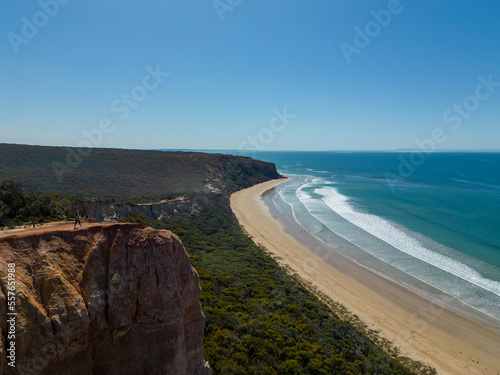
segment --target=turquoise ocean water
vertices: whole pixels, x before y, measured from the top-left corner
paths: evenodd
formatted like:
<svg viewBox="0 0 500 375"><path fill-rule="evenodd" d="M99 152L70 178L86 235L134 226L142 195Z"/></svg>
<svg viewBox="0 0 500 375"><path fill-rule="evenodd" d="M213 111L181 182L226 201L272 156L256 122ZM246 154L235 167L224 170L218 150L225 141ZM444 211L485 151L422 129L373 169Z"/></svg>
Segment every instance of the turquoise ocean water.
<svg viewBox="0 0 500 375"><path fill-rule="evenodd" d="M281 173L292 179L288 182L279 186L268 203L272 205L274 210L300 226L350 259L434 301L496 323L500 322L500 153L433 153L419 156L408 153L384 152L259 152L251 156L258 159L274 162Z"/></svg>

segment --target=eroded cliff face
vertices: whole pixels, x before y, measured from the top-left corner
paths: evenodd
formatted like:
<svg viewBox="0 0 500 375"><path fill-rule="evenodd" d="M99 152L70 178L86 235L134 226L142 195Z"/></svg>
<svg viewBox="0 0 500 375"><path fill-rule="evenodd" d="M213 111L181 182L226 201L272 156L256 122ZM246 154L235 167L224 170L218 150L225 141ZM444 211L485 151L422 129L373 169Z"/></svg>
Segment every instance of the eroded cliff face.
<svg viewBox="0 0 500 375"><path fill-rule="evenodd" d="M1 316L6 317L7 263L15 263L16 267L16 367L7 366L5 345L7 325L5 319L1 319L0 372L8 374L207 374L212 373L203 358L203 335L204 319L199 301L200 289L198 275L191 265L188 256L179 239L169 231L157 230L138 224L94 224L74 231L72 226L41 229L0 238L0 255L1 283L0 300Z"/></svg>
<svg viewBox="0 0 500 375"><path fill-rule="evenodd" d="M94 218L98 222L119 222L133 212L139 214L143 214L147 217L156 220L179 213L186 214L198 213L211 201L217 201L228 207L230 194L240 189L252 186L256 184L280 177L274 164L243 157L237 157L229 155L213 155L217 159L211 164L203 164L204 175L203 188L197 189L199 193L189 196L158 202L135 204L113 204L102 201L85 201L79 204L78 209L90 218Z"/></svg>
<svg viewBox="0 0 500 375"><path fill-rule="evenodd" d="M80 211L89 217L96 219L97 222L107 222L105 223L119 222L133 212L139 214L143 214L147 217L153 219L161 219L178 213L189 214L198 213L211 201L217 201L229 206L229 200L228 196L220 194L198 194L192 197L184 198L183 197L162 202L135 204L110 204L102 201L82 202L79 206Z"/></svg>

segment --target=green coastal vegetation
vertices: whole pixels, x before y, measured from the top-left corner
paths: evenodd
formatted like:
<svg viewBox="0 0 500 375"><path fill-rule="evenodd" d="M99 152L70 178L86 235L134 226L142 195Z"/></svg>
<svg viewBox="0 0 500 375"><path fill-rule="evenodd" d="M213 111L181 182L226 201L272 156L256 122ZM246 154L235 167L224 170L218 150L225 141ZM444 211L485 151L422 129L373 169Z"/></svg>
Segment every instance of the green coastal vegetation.
<svg viewBox="0 0 500 375"><path fill-rule="evenodd" d="M12 228L16 225L33 225L43 223L71 219L74 215L74 210L80 199L76 196L69 197L58 194L54 194L46 195L38 193L35 189L24 188L19 182L11 179L5 179L0 182L0 228L5 227Z"/></svg>
<svg viewBox="0 0 500 375"><path fill-rule="evenodd" d="M130 214L123 222L139 222L160 229L169 229L180 237L189 254L193 265L199 274L202 289L201 302L206 319L204 348L206 359L210 362L215 374L398 374L435 374L434 370L419 362L398 358L396 353L388 355L362 332L341 319L296 280L285 272L244 233L228 208L216 202L210 202L199 214L185 215L174 215L164 220L153 220L142 214Z"/></svg>
<svg viewBox="0 0 500 375"><path fill-rule="evenodd" d="M34 189L41 194L59 194L67 196L79 196L86 200L97 199L112 203L133 203L158 201L184 195L191 195L213 191L226 193L270 179L279 177L272 164L254 160L250 158L226 155L195 152L171 152L98 148L84 149L61 147L33 146L0 143L0 180L8 178L18 181L26 188Z"/></svg>
<svg viewBox="0 0 500 375"><path fill-rule="evenodd" d="M65 154L64 148L20 146L29 157L24 158L4 152L10 145L0 145L0 154L6 157L0 164L0 226L70 219L81 200L98 200L110 203L122 200L143 202L153 198L207 193L207 185L220 189L219 198L210 200L196 213L179 212L157 219L133 212L121 221L142 223L158 229L168 229L180 237L199 276L202 289L201 303L206 319L204 343L205 358L216 374L435 374L434 370L420 363L398 356L397 351L384 351L374 338L361 328L344 320L296 279L284 270L245 234L230 209L228 197L230 193L253 184L278 177L274 165L249 159L222 155L179 153L160 153L150 160L151 153L126 150L96 150L93 180L76 184L69 174L61 186L54 178L50 168L33 160L45 160L48 164L57 153ZM188 162L176 164L168 170L169 178L159 183L153 179L161 175L162 163L180 159L192 160L194 167ZM144 169L149 162L151 169L138 174L136 182L127 171L141 169L134 164L136 160ZM38 165L49 180L38 186L39 178L31 164ZM194 184L183 185L171 180L177 171ZM132 164L123 165L107 163L117 155ZM119 185L98 179L113 174L113 181L122 181ZM75 175L89 173L85 168L74 171ZM153 173L153 178L147 179L147 173ZM15 169L4 161L15 164Z"/></svg>
<svg viewBox="0 0 500 375"><path fill-rule="evenodd" d="M149 218L142 214L133 213L121 221L142 223L160 229L169 229L181 238L199 275L202 289L201 302L206 319L204 346L205 358L210 362L215 374L431 374L432 370L419 363L405 361L406 368L395 354L389 355L367 337L363 332L341 319L296 280L282 269L244 233L227 205L212 200L200 213L188 215L179 213L160 220ZM74 205L78 203L79 197L66 197L58 194L44 195L23 187L14 180L6 179L0 183L0 225L72 219Z"/></svg>

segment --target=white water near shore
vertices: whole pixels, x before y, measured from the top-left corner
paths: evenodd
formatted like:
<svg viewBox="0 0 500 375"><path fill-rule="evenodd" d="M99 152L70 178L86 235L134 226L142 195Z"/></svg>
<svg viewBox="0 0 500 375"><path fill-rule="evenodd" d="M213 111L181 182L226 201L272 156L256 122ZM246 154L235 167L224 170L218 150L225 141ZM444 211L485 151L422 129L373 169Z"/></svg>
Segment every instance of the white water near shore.
<svg viewBox="0 0 500 375"><path fill-rule="evenodd" d="M338 241L332 234L341 237L353 245L341 252L346 256L364 266L380 273L435 301L446 301L447 305L463 313L473 315L478 319L487 319L500 324L500 282L485 277L479 272L468 265L450 256L455 254L430 240L377 216L359 211L351 205L348 198L338 192L334 185L317 178L308 178L304 176L296 176L292 181L278 188L272 202L275 207L285 213L284 204L288 206L289 219L294 221L327 244ZM373 257L381 262L372 262ZM457 300L452 301L451 296ZM401 272L395 273L396 269ZM416 280L420 281L417 286Z"/></svg>
<svg viewBox="0 0 500 375"><path fill-rule="evenodd" d="M496 374L500 369L500 363L497 355L500 339L499 331L488 324L483 325L441 307L415 294L391 281L349 261L341 255L344 251L352 256L348 241L339 241L331 246L324 246L329 255L327 259L318 257L318 238L325 234L325 226L318 221L308 221L304 228L294 221L290 225L281 223L273 216L260 195L278 182L270 182L233 194L231 204L237 218L257 243L262 244L285 264L334 300L341 302L367 322L368 326L381 331L383 336L387 337L401 347L404 354L429 363L437 368L439 374ZM304 206L301 212L292 213L291 206L286 203L276 208L276 216L285 222L294 216L308 213ZM265 196L267 200L279 199L280 187L277 194Z"/></svg>

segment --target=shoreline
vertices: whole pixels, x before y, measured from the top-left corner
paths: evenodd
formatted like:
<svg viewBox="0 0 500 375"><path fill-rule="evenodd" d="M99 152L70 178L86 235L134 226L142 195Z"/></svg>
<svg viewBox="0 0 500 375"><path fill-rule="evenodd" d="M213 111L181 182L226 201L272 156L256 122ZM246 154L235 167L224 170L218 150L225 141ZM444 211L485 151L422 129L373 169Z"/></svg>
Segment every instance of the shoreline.
<svg viewBox="0 0 500 375"><path fill-rule="evenodd" d="M362 320L369 330L379 331L378 336L392 341L395 346L400 348L399 356L409 357L435 367L438 374L500 374L500 332L435 304L399 285L355 263L336 252L329 252L327 261L323 260L321 246L327 247L314 242L313 236L290 228L274 215L264 201L263 195L272 193L273 189L286 180L280 179L266 182L234 193L231 197L231 207L239 222L256 243L270 252L277 262L286 268L312 287L316 295L323 295L334 301L338 302Z"/></svg>

